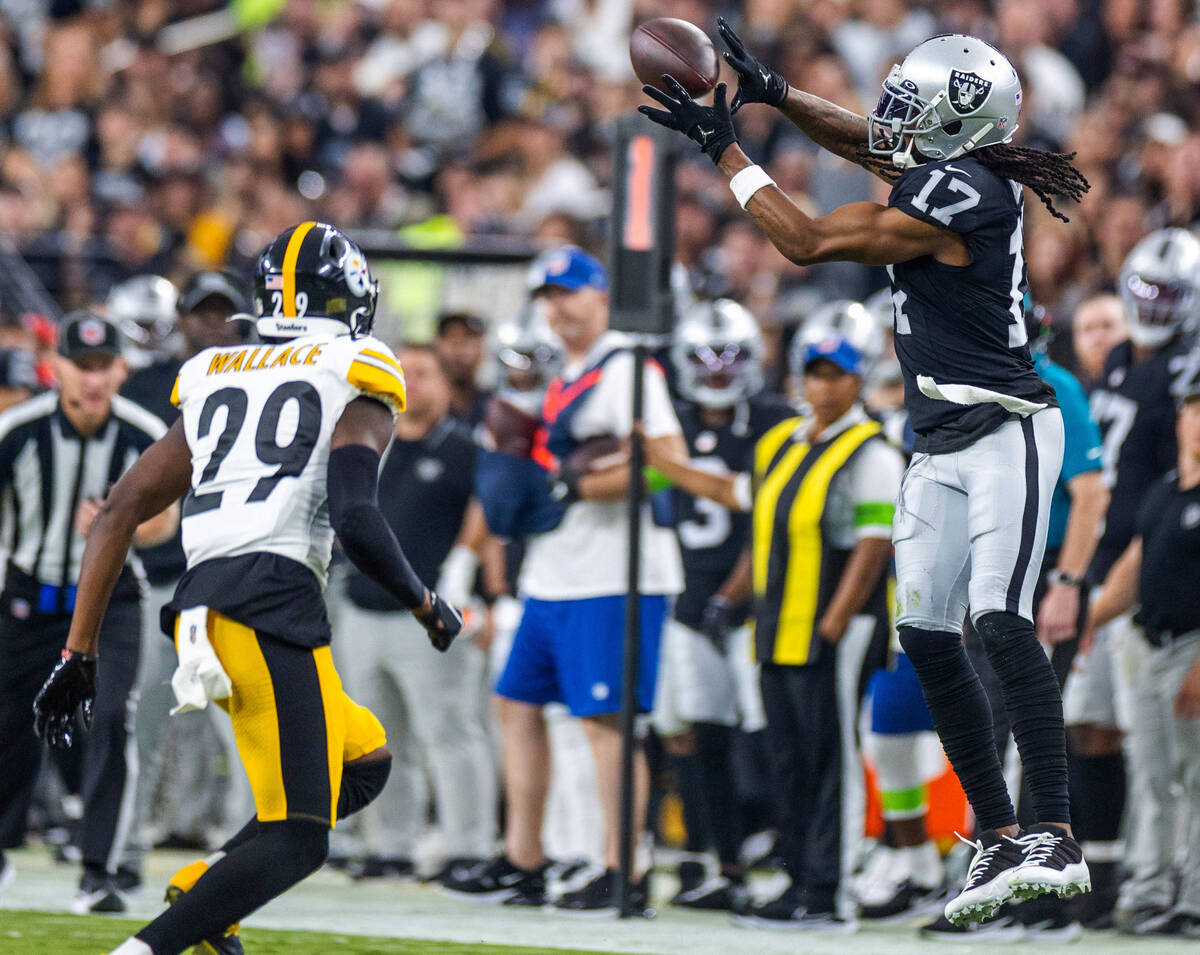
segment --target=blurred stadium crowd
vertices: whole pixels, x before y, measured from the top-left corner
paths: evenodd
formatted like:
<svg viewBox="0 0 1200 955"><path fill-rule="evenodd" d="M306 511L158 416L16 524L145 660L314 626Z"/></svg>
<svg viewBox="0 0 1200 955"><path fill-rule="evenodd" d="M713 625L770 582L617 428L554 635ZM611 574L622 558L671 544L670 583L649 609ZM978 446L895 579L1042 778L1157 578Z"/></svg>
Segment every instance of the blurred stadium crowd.
<svg viewBox="0 0 1200 955"><path fill-rule="evenodd" d="M153 315L120 310L119 291L133 277L160 274L183 288L198 271L227 269L245 279L264 244L291 224L313 218L417 247L464 248L483 237L518 250L569 243L603 256L614 123L643 100L626 55L630 29L648 16L678 16L712 32L718 13L734 20L747 44L799 87L860 113L870 111L887 68L922 39L948 30L982 36L1005 50L1023 76L1025 98L1018 141L1072 153L1092 187L1066 223L1027 201L1025 246L1030 288L1054 358L1091 387L1121 330L1073 336L1080 304L1116 290L1122 263L1141 238L1162 227L1196 228L1200 219L1200 14L1189 0L746 0L741 4L683 0L242 0L227 6L203 0L91 3L66 0L0 0L0 254L27 262L0 285L5 384L18 390L53 383L43 361L33 382L15 353L43 356L55 346L54 323L27 296L42 287L62 311L107 302L125 319L133 365L146 367L180 343L171 333L174 298ZM679 284L698 299L726 297L744 305L762 326L767 389L784 391L789 343L810 317L834 300L865 301L888 283L883 270L841 262L801 268L786 261L737 207L724 180L702 156L680 160L676 225ZM821 214L861 198L886 201L885 187L868 173L817 149L776 113L761 108L736 117L742 145L798 203ZM202 847L215 831L241 822L248 794L239 783L209 792L182 812L179 790L231 756L230 741L197 720L185 737L167 735L176 777L162 777L142 833L166 846ZM478 425L479 387L498 375L483 342L512 315L446 312L437 324L438 349L454 413ZM564 723L551 725L557 756L569 754L552 792L550 853L598 859L597 834L575 831L576 820L598 820L585 743ZM433 848L442 879L470 881L466 868L489 854L495 833L477 814ZM334 847L359 877L411 876L416 869L408 842L383 851L368 830ZM751 753L742 790L749 831L772 829L771 784ZM479 693L467 750L445 757L489 763L485 665L461 674ZM464 808L438 798L437 734L418 727L439 819ZM658 813L660 840L679 839L678 815ZM418 828L425 820L408 817L379 823L387 831ZM495 778L476 782L480 799L495 800ZM752 862L770 854L767 838L747 847ZM896 384L886 361L872 385ZM62 815L48 798L47 829ZM398 309L385 286L380 310Z"/></svg>

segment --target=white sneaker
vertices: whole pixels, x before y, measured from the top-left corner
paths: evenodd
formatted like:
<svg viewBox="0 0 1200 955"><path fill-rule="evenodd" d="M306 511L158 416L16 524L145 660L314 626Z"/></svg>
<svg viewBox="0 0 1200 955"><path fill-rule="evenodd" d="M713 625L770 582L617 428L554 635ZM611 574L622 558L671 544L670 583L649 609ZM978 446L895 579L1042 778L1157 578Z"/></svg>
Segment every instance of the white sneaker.
<svg viewBox="0 0 1200 955"><path fill-rule="evenodd" d="M908 858L900 851L880 843L867 857L863 870L855 879L851 890L854 898L865 908L872 908L883 904L895 896L897 890L909 879Z"/></svg>
<svg viewBox="0 0 1200 955"><path fill-rule="evenodd" d="M1015 872L1025 859L1024 849L1014 839L1001 836L993 829L979 834L974 843L959 836L962 841L977 848L970 864L962 892L945 906L944 915L949 922L957 926L983 922L992 917L1014 894L1011 883Z"/></svg>
<svg viewBox="0 0 1200 955"><path fill-rule="evenodd" d="M1027 899L1051 892L1061 897L1077 895L1091 890L1090 874L1079 845L1060 828L1052 826L1038 825L1031 827L1013 841L1023 850L1024 860L1012 875L1012 888L1015 896Z"/></svg>

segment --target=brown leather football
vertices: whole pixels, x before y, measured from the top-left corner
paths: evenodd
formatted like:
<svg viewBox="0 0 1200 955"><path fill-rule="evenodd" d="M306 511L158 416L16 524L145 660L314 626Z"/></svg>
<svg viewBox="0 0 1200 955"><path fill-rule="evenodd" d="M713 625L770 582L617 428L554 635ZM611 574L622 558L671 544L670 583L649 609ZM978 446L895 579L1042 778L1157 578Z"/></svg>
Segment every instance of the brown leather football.
<svg viewBox="0 0 1200 955"><path fill-rule="evenodd" d="M541 423L540 418L530 414L501 398L492 397L485 406L484 423L487 433L491 440L494 450L521 458L528 458L531 454L536 433Z"/></svg>
<svg viewBox="0 0 1200 955"><path fill-rule="evenodd" d="M663 89L662 78L664 74L674 77L693 98L712 90L719 78L719 61L717 53L709 37L692 23L677 18L657 18L642 23L634 30L630 40L630 59L635 72L642 83Z"/></svg>
<svg viewBox="0 0 1200 955"><path fill-rule="evenodd" d="M628 462L628 450L627 443L607 434L584 440L564 461L564 467L579 475L604 469Z"/></svg>

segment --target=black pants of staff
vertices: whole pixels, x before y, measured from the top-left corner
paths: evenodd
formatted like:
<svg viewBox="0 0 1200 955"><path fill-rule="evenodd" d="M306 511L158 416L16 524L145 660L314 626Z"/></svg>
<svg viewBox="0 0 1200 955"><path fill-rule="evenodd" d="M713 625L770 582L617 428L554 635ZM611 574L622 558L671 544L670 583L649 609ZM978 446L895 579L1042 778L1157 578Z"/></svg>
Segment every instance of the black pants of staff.
<svg viewBox="0 0 1200 955"><path fill-rule="evenodd" d="M835 653L826 653L818 663L807 666L762 665L761 688L767 723L767 739L772 753L779 798L780 852L793 885L801 890L804 903L811 912L835 911L842 866L843 743L838 693L838 672ZM863 683L856 673L855 685Z"/></svg>
<svg viewBox="0 0 1200 955"><path fill-rule="evenodd" d="M133 695L140 651L141 604L135 601L119 601L110 605L101 628L96 697L91 730L82 736L84 748L82 784L84 812L80 847L85 868L109 869L115 839L125 836L117 830L130 825L137 768L135 754L127 764L127 742L132 731L135 702ZM28 813L44 747L33 731L32 705L38 690L57 662L68 633L70 616L32 616L20 620L11 614L12 601L0 595L0 850L20 847L24 838Z"/></svg>

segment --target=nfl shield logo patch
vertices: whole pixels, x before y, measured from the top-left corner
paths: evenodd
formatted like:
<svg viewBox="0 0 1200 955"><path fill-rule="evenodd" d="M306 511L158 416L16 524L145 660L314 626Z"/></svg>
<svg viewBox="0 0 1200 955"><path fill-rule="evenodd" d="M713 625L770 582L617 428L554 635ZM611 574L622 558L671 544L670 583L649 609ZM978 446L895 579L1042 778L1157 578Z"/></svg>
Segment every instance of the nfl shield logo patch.
<svg viewBox="0 0 1200 955"><path fill-rule="evenodd" d="M960 115L967 115L974 112L983 105L993 85L991 81L985 80L974 73L952 70L950 76L948 87L948 99L953 110Z"/></svg>

